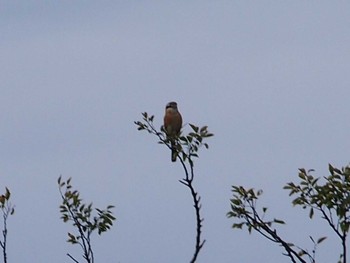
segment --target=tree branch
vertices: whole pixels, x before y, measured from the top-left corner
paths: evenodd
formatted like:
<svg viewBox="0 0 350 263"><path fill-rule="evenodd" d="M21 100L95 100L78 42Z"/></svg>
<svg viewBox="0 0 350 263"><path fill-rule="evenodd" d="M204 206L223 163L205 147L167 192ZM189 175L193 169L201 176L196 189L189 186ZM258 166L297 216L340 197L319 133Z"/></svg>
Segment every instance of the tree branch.
<svg viewBox="0 0 350 263"><path fill-rule="evenodd" d="M260 233L262 233L263 232L259 229L261 228L272 238L268 238L268 239L280 244L282 246L283 246L286 251L288 256L289 256L293 263L296 263L295 256L301 263L306 263L306 261L295 251L291 248L289 244L282 239L277 233L275 229L273 230L261 219L256 210L255 207L250 206L253 212L255 218L247 214L247 217L253 222L252 227ZM265 238L268 235L264 234Z"/></svg>
<svg viewBox="0 0 350 263"><path fill-rule="evenodd" d="M190 262L193 263L197 260L198 255L206 240L202 241L201 237L203 220L200 215L201 204L200 203L200 197L194 188L193 184L194 176L194 165L192 157L198 157L197 153L200 146L204 145L207 149L209 144L203 143L203 139L209 137L213 136L213 134L209 133L206 125L201 128L189 124L193 131L188 134L188 135L175 138L178 146L176 149L177 153L177 158L180 162L185 172L185 178L178 181L189 188L193 201L193 205L195 209L196 223L196 233L195 252ZM157 136L160 144L165 144L170 150L174 150L169 139L166 135L166 131L162 128L160 133L154 126L153 121L154 116L149 116L146 112L142 113L144 122L137 121L133 122L138 126L138 130L145 130L152 134ZM183 145L185 146L187 151L185 153ZM187 160L189 167L185 164Z"/></svg>
<svg viewBox="0 0 350 263"><path fill-rule="evenodd" d="M201 241L201 235L202 231L201 229L203 220L200 215L200 211L201 207L200 202L200 197L196 191L195 190L192 183L193 181L194 176L193 169L193 162L190 163L192 163L191 168L191 176L189 177L187 170L187 168L182 158L179 155L179 159L185 171L186 177L181 180L178 181L183 184L189 188L192 196L195 210L196 218L196 236L195 251L193 256L190 262L193 263L195 262L199 253L205 242L205 240Z"/></svg>
<svg viewBox="0 0 350 263"><path fill-rule="evenodd" d="M72 256L68 253L67 252L67 256L72 259L75 263L79 263L79 261L78 261Z"/></svg>
<svg viewBox="0 0 350 263"><path fill-rule="evenodd" d="M8 232L7 227L7 221L9 216L14 214L14 208L9 201L11 194L8 188L6 186L6 190L5 194L1 195L0 196L0 207L2 211L3 217L3 229L2 231L3 239L4 240L0 241L0 245L3 251L3 257L4 263L7 263L7 236Z"/></svg>

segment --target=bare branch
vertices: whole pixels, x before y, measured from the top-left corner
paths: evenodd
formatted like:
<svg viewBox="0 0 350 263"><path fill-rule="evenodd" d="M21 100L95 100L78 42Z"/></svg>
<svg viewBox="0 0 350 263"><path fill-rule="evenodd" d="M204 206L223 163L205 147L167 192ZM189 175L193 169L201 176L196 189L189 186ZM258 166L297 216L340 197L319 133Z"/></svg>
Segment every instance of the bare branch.
<svg viewBox="0 0 350 263"><path fill-rule="evenodd" d="M67 252L67 256L72 259L75 263L79 263L79 261L78 261L72 256L68 253Z"/></svg>

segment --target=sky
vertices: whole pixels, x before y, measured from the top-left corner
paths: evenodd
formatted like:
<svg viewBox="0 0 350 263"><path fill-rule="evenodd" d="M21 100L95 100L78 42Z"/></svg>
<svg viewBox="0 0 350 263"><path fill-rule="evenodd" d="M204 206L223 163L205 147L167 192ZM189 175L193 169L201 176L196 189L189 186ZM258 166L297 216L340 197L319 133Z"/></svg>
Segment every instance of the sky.
<svg viewBox="0 0 350 263"><path fill-rule="evenodd" d="M329 236L317 250L318 262L336 262L341 250L339 240L322 219L309 220L307 212L298 207L293 208L287 191L282 189L287 182L297 181L298 168L315 169L314 176L327 176L328 162L339 168L349 164L350 30L350 3L344 1L55 1L13 1L0 2L0 192L9 187L16 213L8 219L8 262L72 262L65 254L69 253L82 261L80 248L66 243L67 233L73 229L60 220L57 177L72 178L72 185L79 190L84 201L100 208L113 204L116 221L112 229L101 236L92 236L96 262L138 263L143 262L190 262L195 242L195 216L189 190L178 182L185 175L179 162L171 163L169 150L158 143L155 137L137 130L134 122L142 119L141 112L155 115L154 124L161 127L166 102L176 101L184 120L183 133L189 132L189 123L207 127L215 136L208 139L209 149L201 149L199 159L195 161L195 187L202 199L203 237L206 241L197 261L202 263L221 262L289 262L282 249L257 234L231 229L234 220L225 216L230 209L231 185L240 185L265 190L259 205L269 207L267 217L284 219L287 224L278 228L278 232L288 241L312 250L309 236Z"/></svg>

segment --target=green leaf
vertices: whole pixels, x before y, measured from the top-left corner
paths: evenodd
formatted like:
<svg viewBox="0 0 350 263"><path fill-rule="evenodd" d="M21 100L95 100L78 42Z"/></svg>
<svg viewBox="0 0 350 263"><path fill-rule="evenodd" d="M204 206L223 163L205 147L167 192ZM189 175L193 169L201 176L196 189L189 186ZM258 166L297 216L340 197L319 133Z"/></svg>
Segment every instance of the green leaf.
<svg viewBox="0 0 350 263"><path fill-rule="evenodd" d="M231 203L237 206L240 206L242 203L243 202L239 199L231 199Z"/></svg>
<svg viewBox="0 0 350 263"><path fill-rule="evenodd" d="M312 236L309 236L309 237L314 244L315 242Z"/></svg>
<svg viewBox="0 0 350 263"><path fill-rule="evenodd" d="M4 188L6 189L5 198L7 200L9 200L11 194L8 188L6 187Z"/></svg>
<svg viewBox="0 0 350 263"><path fill-rule="evenodd" d="M301 257L307 254L307 252L306 251L302 249L302 250L297 254Z"/></svg>
<svg viewBox="0 0 350 263"><path fill-rule="evenodd" d="M303 180L307 179L306 178L306 173L301 172L298 174L299 178L301 178Z"/></svg>
<svg viewBox="0 0 350 263"><path fill-rule="evenodd" d="M202 132L207 131L208 126L203 126L202 128L201 126L200 133L204 133Z"/></svg>
<svg viewBox="0 0 350 263"><path fill-rule="evenodd" d="M73 244L77 243L76 238L74 235L68 232L68 235L69 239L67 241Z"/></svg>
<svg viewBox="0 0 350 263"><path fill-rule="evenodd" d="M232 225L232 228L242 229L242 228L244 224L245 223L236 223Z"/></svg>
<svg viewBox="0 0 350 263"><path fill-rule="evenodd" d="M330 164L328 164L328 168L330 173L333 175L334 173L334 169L332 165Z"/></svg>
<svg viewBox="0 0 350 263"><path fill-rule="evenodd" d="M342 222L340 225L340 227L343 233L347 233L349 230L350 222Z"/></svg>
<svg viewBox="0 0 350 263"><path fill-rule="evenodd" d="M323 237L322 237L317 240L317 244L323 243L322 242L326 239L328 238L325 236Z"/></svg>
<svg viewBox="0 0 350 263"><path fill-rule="evenodd" d="M311 208L309 214L309 218L312 219L314 214L314 210L315 209Z"/></svg>
<svg viewBox="0 0 350 263"><path fill-rule="evenodd" d="M195 131L197 133L199 129L198 127L192 124L189 124L193 131Z"/></svg>
<svg viewBox="0 0 350 263"><path fill-rule="evenodd" d="M272 222L279 224L284 224L286 223L282 220L278 219L274 219L274 221Z"/></svg>

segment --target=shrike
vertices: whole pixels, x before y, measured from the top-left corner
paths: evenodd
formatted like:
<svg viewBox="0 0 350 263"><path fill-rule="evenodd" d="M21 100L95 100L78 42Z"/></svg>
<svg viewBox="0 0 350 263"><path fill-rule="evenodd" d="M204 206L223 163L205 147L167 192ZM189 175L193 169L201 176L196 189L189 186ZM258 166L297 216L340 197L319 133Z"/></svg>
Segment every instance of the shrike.
<svg viewBox="0 0 350 263"><path fill-rule="evenodd" d="M166 132L168 138L170 139L172 150L171 158L172 162L175 162L177 157L176 143L175 138L179 136L180 134L181 129L182 125L182 117L179 111L178 110L177 103L175 102L169 102L166 106L165 110L164 123L164 128Z"/></svg>

